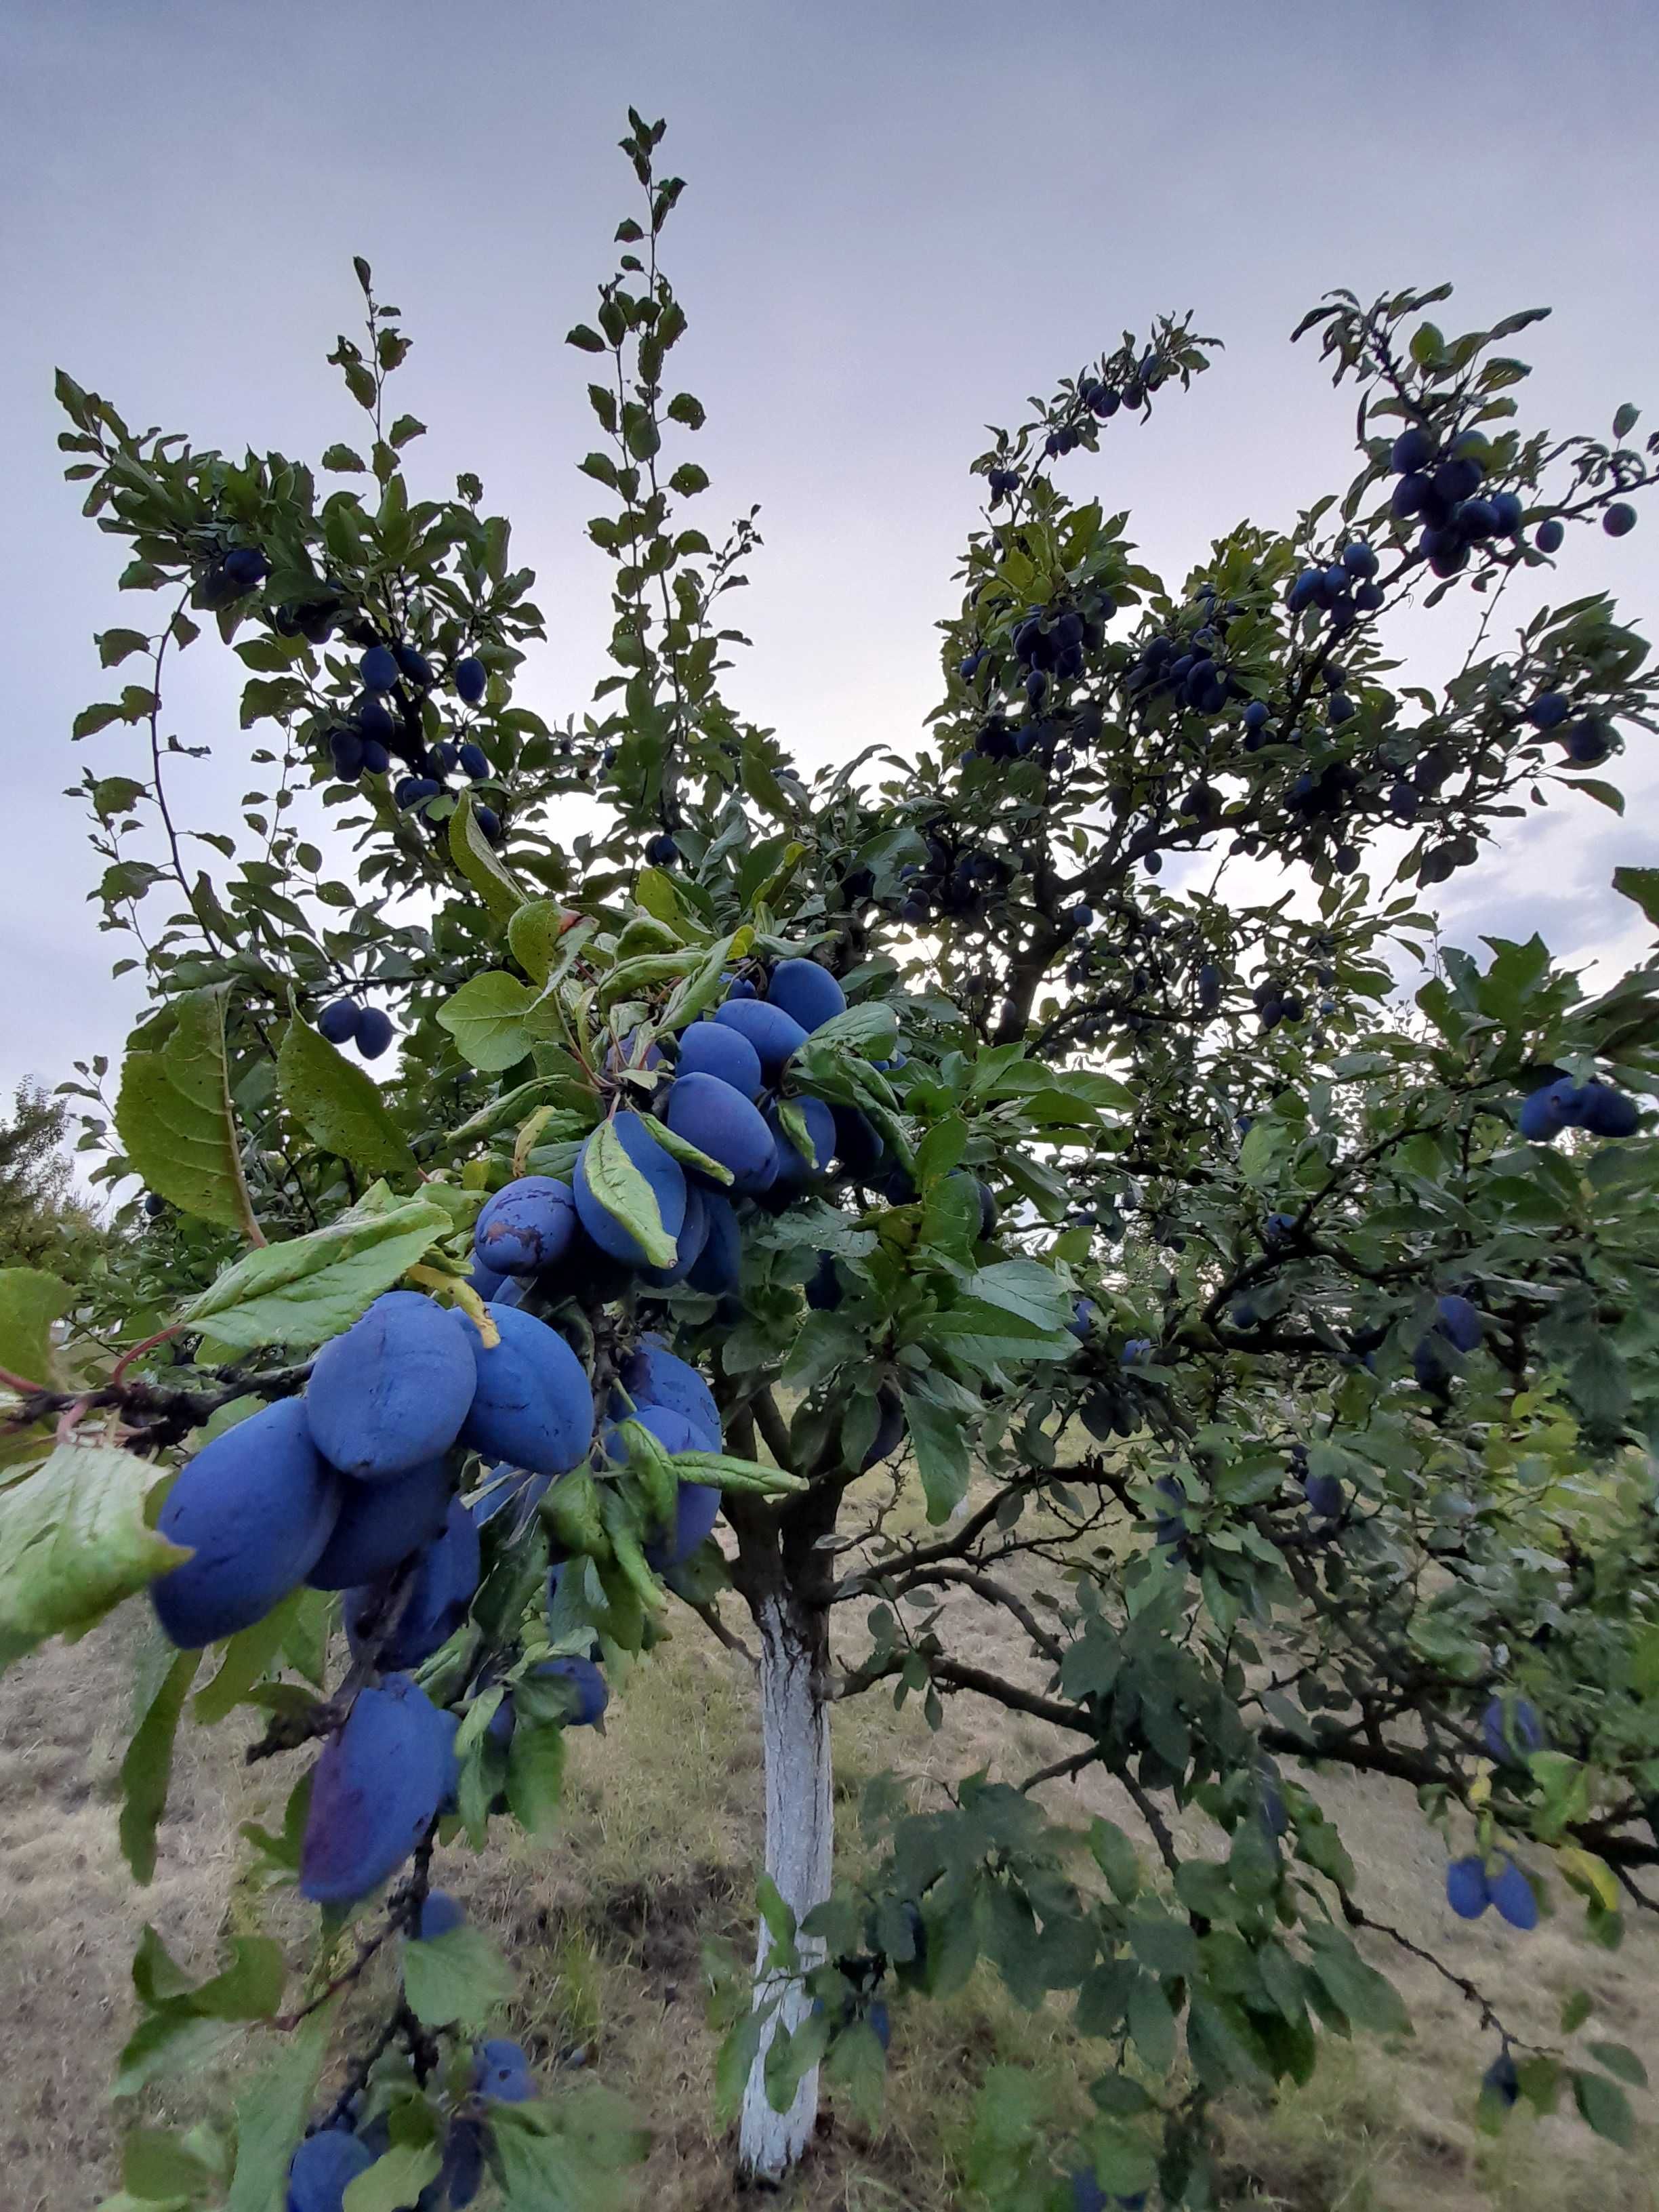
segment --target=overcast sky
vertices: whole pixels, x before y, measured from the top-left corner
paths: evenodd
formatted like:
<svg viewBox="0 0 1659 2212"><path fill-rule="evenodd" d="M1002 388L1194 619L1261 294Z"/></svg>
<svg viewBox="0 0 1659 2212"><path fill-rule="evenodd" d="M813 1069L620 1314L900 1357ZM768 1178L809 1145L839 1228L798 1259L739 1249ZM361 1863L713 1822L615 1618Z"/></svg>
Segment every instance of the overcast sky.
<svg viewBox="0 0 1659 2212"><path fill-rule="evenodd" d="M1659 11L1650 0L1393 0L1159 4L1054 0L1040 10L963 0L695 0L695 4L427 0L13 1L0 16L0 629L8 670L6 857L0 884L0 1084L118 1047L133 1005L85 897L97 874L77 803L61 795L85 761L115 773L139 744L136 732L70 745L73 714L103 691L92 632L152 620L151 601L115 592L118 545L82 519L55 450L54 365L113 399L131 422L185 429L198 443L314 455L362 422L323 356L359 311L349 255L365 253L416 342L398 399L431 427L411 456L417 490L477 469L537 571L550 636L522 692L547 714L581 711L602 669L608 568L580 534L597 492L573 467L592 442L583 360L560 342L589 304L635 186L616 145L629 101L670 121L662 158L690 180L665 255L692 321L676 370L706 404L704 526L758 501L765 543L740 614L754 638L737 696L811 765L877 739L908 745L937 698L937 621L975 502L964 466L991 423L1161 309L1188 309L1228 348L1194 390L1070 465L1066 488L1127 507L1146 555L1174 579L1243 514L1278 523L1351 475L1352 406L1287 333L1322 291L1452 281L1451 330L1532 303L1558 311L1520 343L1538 372L1520 394L1524 420L1603 435L1620 400L1659 409L1658 195L1651 118L1659 86ZM1653 741L1632 732L1625 822L1581 799L1527 825L1512 856L1455 878L1443 908L1453 941L1540 927L1559 951L1621 955L1643 941L1607 883L1619 862L1655 862ZM197 648L169 691L167 726L228 756L192 774L197 820L243 787L224 656ZM1627 541L1577 533L1553 595L1612 585L1638 621L1659 601L1659 501ZM1412 649L1437 661L1456 625Z"/></svg>

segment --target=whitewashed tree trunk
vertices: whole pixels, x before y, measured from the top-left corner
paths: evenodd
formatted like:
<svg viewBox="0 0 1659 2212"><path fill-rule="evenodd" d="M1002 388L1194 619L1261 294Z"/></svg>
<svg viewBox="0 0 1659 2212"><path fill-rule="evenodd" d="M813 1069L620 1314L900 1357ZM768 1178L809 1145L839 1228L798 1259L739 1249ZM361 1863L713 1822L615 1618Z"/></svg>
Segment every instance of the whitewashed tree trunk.
<svg viewBox="0 0 1659 2212"><path fill-rule="evenodd" d="M765 1595L753 1610L759 1639L765 1807L765 1864L768 1874L799 1922L829 1895L832 1881L833 1827L829 1705L826 1698L826 1630L823 1614L792 1602L787 1590ZM793 2031L811 2008L798 1982L786 1987L746 2085L739 2129L740 2164L747 2174L776 2177L798 2160L811 2138L817 2111L817 2069L803 2077L789 2109L778 2114L767 2100L763 2073L765 2053L779 2023ZM757 1951L757 2002L771 1992L761 1981L770 1939L763 1923ZM821 1960L823 1947L801 1936L798 1946L804 1969Z"/></svg>

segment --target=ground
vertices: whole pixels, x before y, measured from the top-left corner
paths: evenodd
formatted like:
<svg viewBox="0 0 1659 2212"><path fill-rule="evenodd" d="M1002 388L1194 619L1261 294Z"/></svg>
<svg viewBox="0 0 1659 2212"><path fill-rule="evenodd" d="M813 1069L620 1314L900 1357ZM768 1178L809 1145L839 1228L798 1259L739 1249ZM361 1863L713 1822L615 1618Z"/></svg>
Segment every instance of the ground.
<svg viewBox="0 0 1659 2212"><path fill-rule="evenodd" d="M641 2199L661 2212L708 2212L732 2203L732 2143L713 2127L709 2085L716 2036L705 2022L703 1944L723 1938L748 1952L759 1802L756 1705L745 1665L683 1613L672 1642L631 1671L603 1735L573 1735L565 1820L551 1838L441 1852L434 1876L501 1937L520 1983L509 2027L544 2071L581 2066L629 2097L654 2136ZM278 1814L293 1761L240 1765L240 1716L213 1733L185 1733L152 1887L134 1889L116 1845L117 1773L146 1618L135 1606L76 1647L53 1646L13 1668L0 1685L0 2199L5 2212L88 2212L118 2180L107 2081L134 2014L128 1966L139 1928L149 1919L179 1959L204 1973L222 1934L271 1910L237 1889L238 1823ZM1655 2105L1637 2094L1642 2140L1628 2155L1596 2142L1575 2118L1516 2119L1496 2143L1474 2129L1474 2092L1493 2045L1455 1990L1385 1944L1372 1954L1407 1996L1418 2033L1396 2047L1334 2045L1310 2088L1261 2108L1236 2102L1225 2117L1228 2198L1322 2212L1406 2212L1428 2196L1445 2212L1659 2212ZM896 2003L886 2115L872 2131L831 2101L811 2163L779 2201L779 2212L943 2212L966 2201L959 2169L975 2087L996 2060L1036 2066L1052 2094L1058 2131L1080 2107L1080 2069L1062 2009L1023 2014L983 1977L957 2000ZM1366 1908L1480 1983L1520 2032L1552 2041L1562 1997L1582 1986L1595 2008L1588 2030L1650 2053L1659 2018L1659 1929L1633 1929L1617 1954L1585 1944L1570 1899L1532 1936L1453 1920L1441 1899L1442 1850L1405 1790L1344 1778L1318 1784L1361 1870ZM918 1709L872 1697L836 1713L836 1766L845 1849L861 1783L889 1766L926 1791L981 1764L1017 1780L1055 1754L1046 1729L961 1698L931 1735ZM1108 1782L1048 1785L1050 1808L1079 1824L1102 1812L1138 1833L1134 1813ZM1006 1663L994 1629L963 1610L959 1642L982 1663ZM186 2085L179 2112L214 2094L212 2075Z"/></svg>

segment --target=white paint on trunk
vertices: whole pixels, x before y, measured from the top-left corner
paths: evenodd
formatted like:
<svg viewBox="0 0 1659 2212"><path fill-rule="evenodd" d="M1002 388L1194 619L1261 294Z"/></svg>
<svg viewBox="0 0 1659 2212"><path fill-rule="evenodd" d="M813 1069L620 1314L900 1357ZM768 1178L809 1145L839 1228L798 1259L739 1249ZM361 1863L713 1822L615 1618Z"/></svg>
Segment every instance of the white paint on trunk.
<svg viewBox="0 0 1659 2212"><path fill-rule="evenodd" d="M765 1796L765 1863L768 1874L799 1922L829 1895L832 1879L833 1829L829 1711L815 1632L822 1624L802 1617L781 1598L768 1596L756 1616L760 1641L760 1674ZM817 2110L817 2069L805 2076L787 2112L776 2113L767 2100L763 2074L764 2055L778 2022L793 2031L811 2008L798 1982L787 1984L745 2087L740 2124L740 2161L746 2172L775 2177L798 2160L810 2139ZM772 1984L762 1983L770 1940L763 1923L757 1950L757 2001L769 1994ZM823 1946L801 1936L797 1942L804 1970L822 1960Z"/></svg>

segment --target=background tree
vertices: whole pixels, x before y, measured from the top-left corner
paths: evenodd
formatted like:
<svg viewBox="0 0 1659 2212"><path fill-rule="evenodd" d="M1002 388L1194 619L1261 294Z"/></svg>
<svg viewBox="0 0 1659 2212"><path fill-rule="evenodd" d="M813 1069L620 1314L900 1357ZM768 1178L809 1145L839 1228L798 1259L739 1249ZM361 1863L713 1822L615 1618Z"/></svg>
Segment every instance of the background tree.
<svg viewBox="0 0 1659 2212"><path fill-rule="evenodd" d="M294 2168L296 2200L465 2202L487 2156L510 2203L600 2201L635 2140L612 2115L532 2086L472 2035L502 1984L476 1930L425 1923L434 1838L501 1808L533 1830L556 1800L563 1731L650 1648L671 1595L729 1635L729 1580L757 1638L766 1768L762 1929L732 2004L718 2094L741 2106L740 2159L775 2172L799 2156L822 2061L855 2096L878 2085L890 1996L947 1992L988 1960L1023 2002L1066 1992L1096 2043L1097 2119L1078 2143L1046 2141L1016 2082L994 2081L982 2110L972 2180L998 2205L1212 2196L1207 2112L1217 2095L1307 2076L1322 2028L1403 2024L1401 2000L1354 1940L1407 1942L1369 1910L1307 1765L1395 1777L1443 1830L1449 1909L1525 1928L1560 1898L1608 1943L1659 1859L1650 1449L1656 1324L1642 1101L1659 1083L1659 968L1589 998L1546 948L1441 952L1407 1012L1390 963L1429 946L1414 887L1469 866L1564 785L1614 807L1630 726L1652 727L1647 648L1601 597L1543 610L1492 645L1498 601L1572 526L1620 536L1655 456L1623 408L1609 444L1526 429L1499 347L1537 313L1452 339L1425 318L1445 295L1334 294L1303 326L1358 392L1360 471L1284 532L1242 525L1168 584L1137 561L1124 518L1060 490L1053 464L1091 453L1206 368L1214 342L1165 319L1123 339L975 460L987 514L944 629L945 698L915 759L875 750L810 779L727 702L725 607L757 543L751 513L719 545L683 519L708 480L669 453L703 420L666 374L686 319L657 260L679 185L637 116L623 144L645 195L617 270L573 333L603 441L580 466L610 495L589 527L614 569L613 661L592 714L559 731L512 702L539 623L507 529L464 475L453 501L419 498L386 388L409 351L359 263L368 335L331 356L362 413L368 458L343 443L310 469L134 433L64 378L70 474L125 540L128 589L167 592L155 631L106 631L148 670L75 734L125 721L147 751L143 773L86 779L108 923L131 938L150 1000L110 1105L95 1066L82 1085L113 1139L109 1179L137 1174L164 1200L155 1297L138 1297L107 1386L20 1390L14 1431L38 1441L0 1520L5 1656L151 1583L179 1658L151 1693L125 1770L123 1842L147 1880L173 1733L201 1650L227 1640L203 1718L251 1705L272 1757L324 1739L278 1833L253 1839L325 1908L292 2002L282 1954L240 1936L222 1974L194 1990L147 1937L124 2087L190 2062L208 2021L255 2020L285 2032L231 2135L210 2130L144 2154L176 2201L280 2191L336 2017L364 1960L403 1932L404 1996L380 2027L353 2029L355 2054ZM1025 1780L964 1779L947 1810L921 1814L879 1785L862 1808L871 1871L837 1884L832 1863L829 1712L837 1699L982 1697L1052 1723L1076 1748ZM240 830L182 827L164 725L167 657L211 621L246 669L242 725L264 737ZM330 1599L341 1485L392 1467L392 1431L431 1420L460 1340L477 1365L423 1480L440 1524L410 1557L378 1562L345 1602L350 1656L330 1670ZM1594 2127L1623 2141L1641 2062L1565 2008L1558 2043L1522 2045L1477 1982L1442 1967L1491 2039L1483 2111L1569 2087ZM1102 1767L1137 1807L1148 1844L1097 1820L1079 1878L1035 1785ZM1482 619L1439 689L1395 681L1402 618L1480 594ZM943 1600L995 1607L1030 1663L993 1675L954 1650ZM232 1569L179 1564L226 1499L271 1535ZM520 1447L491 1358L524 1358L544 1425ZM728 1058L707 1111L692 1073L716 1030L759 1047L751 1085ZM555 802L581 792L600 826L561 846ZM158 1457L201 1432L154 1527ZM397 1036L396 1073L378 1087L338 1047L376 1060ZM734 1556L698 1539L718 1486ZM1659 916L1659 878L1621 871L1619 887ZM319 798L331 853L295 818ZM913 1480L927 1529L890 1509Z"/></svg>
<svg viewBox="0 0 1659 2212"><path fill-rule="evenodd" d="M40 1085L26 1078L15 1086L10 1115L0 1118L0 1265L34 1267L49 1259L61 1267L66 1246L91 1243L95 1219L89 1208L72 1196L72 1167L64 1148L71 1109L63 1099L50 1097Z"/></svg>

